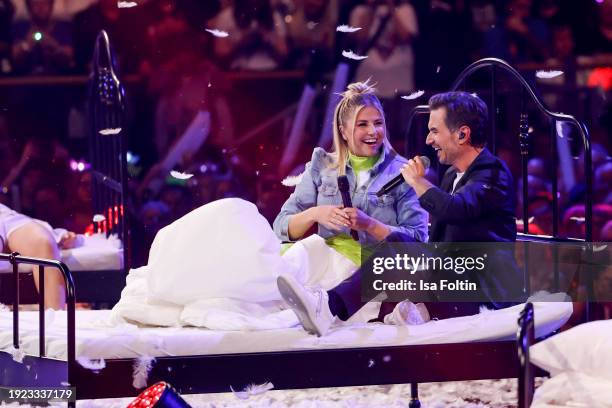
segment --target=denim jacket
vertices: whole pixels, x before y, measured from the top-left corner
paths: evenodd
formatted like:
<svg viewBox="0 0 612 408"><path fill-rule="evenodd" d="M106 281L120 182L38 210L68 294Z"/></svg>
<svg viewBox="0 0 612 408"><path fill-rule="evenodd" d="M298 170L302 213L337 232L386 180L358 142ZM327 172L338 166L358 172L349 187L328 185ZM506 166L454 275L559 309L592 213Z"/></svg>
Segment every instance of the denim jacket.
<svg viewBox="0 0 612 408"><path fill-rule="evenodd" d="M383 145L382 151L378 160L370 170L370 178L362 187L356 188L356 175L348 162L346 172L349 183L353 207L360 209L370 216L388 225L392 231L405 235L407 240L427 241L428 235L427 229L428 215L421 207L414 191L408 184L403 183L388 194L378 197L374 194L392 178L399 174L401 166L406 163L405 159ZM281 240L288 241L288 224L291 216L312 207L322 205L343 205L337 182L338 171L331 166L333 162L332 155L321 148L315 148L311 160L306 166L302 179L281 209L273 224L273 229ZM358 231L360 244L374 244L378 241L364 231ZM339 234L318 224L318 234L324 238ZM349 228L343 228L340 233L350 234Z"/></svg>

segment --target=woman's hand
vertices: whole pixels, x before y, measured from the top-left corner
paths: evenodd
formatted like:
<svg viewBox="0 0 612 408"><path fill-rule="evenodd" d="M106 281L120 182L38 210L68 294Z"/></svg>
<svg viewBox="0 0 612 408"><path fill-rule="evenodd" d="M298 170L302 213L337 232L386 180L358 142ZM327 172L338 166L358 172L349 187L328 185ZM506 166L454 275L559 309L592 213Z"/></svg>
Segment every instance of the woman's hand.
<svg viewBox="0 0 612 408"><path fill-rule="evenodd" d="M371 217L358 208L343 208L344 213L348 216L350 223L350 229L358 231L364 231L368 232L372 225L374 221Z"/></svg>
<svg viewBox="0 0 612 408"><path fill-rule="evenodd" d="M324 205L322 206L317 206L315 214L315 221L320 224L329 229L340 231L342 227L347 227L351 226L349 217L346 213L346 209L344 209L338 205Z"/></svg>

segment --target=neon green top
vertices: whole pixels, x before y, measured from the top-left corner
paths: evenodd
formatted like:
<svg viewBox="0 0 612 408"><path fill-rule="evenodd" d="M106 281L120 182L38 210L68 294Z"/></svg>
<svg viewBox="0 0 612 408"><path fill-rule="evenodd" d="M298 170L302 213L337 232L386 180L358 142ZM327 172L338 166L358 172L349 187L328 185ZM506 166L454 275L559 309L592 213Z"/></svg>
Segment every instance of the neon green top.
<svg viewBox="0 0 612 408"><path fill-rule="evenodd" d="M354 155L349 152L349 162L351 166L356 173L361 171L368 170L373 167L380 157L380 153L374 156L370 157L363 157Z"/></svg>

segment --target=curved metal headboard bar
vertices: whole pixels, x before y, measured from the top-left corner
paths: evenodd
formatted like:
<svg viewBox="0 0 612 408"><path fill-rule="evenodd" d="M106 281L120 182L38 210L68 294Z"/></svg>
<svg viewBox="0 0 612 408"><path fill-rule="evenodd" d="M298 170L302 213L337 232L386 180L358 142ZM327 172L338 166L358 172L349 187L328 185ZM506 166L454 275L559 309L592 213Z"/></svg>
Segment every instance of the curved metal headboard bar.
<svg viewBox="0 0 612 408"><path fill-rule="evenodd" d="M545 107L543 103L533 90L531 86L517 70L503 60L496 58L484 58L473 63L463 70L451 87L451 91L456 91L464 80L470 75L482 68L493 66L502 68L513 75L516 80L518 80L529 94L540 110L550 117L558 120L571 122L575 124L579 130L581 135L585 151L590 151L590 143L588 131L584 125L571 115L552 112Z"/></svg>

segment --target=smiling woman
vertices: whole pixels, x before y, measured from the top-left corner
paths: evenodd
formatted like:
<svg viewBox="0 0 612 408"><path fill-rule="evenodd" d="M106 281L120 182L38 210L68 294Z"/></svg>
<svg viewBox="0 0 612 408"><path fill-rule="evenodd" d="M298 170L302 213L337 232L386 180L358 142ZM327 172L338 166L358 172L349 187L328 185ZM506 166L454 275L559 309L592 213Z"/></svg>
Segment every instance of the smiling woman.
<svg viewBox="0 0 612 408"><path fill-rule="evenodd" d="M335 109L333 124L334 151L329 153L320 148L316 148L296 189L283 206L274 223L274 231L282 240L295 240L301 238L314 224L318 224L318 234L325 238L330 238L353 231L358 231L359 244L375 244L394 232L404 234L409 240L422 241L427 240L427 216L420 206L413 190L406 184L386 195L378 197L374 193L398 173L401 167L406 161L393 150L387 139L384 113L380 102L374 94L375 90L367 81L350 84ZM337 181L338 176L347 176L353 208L344 208Z"/></svg>

